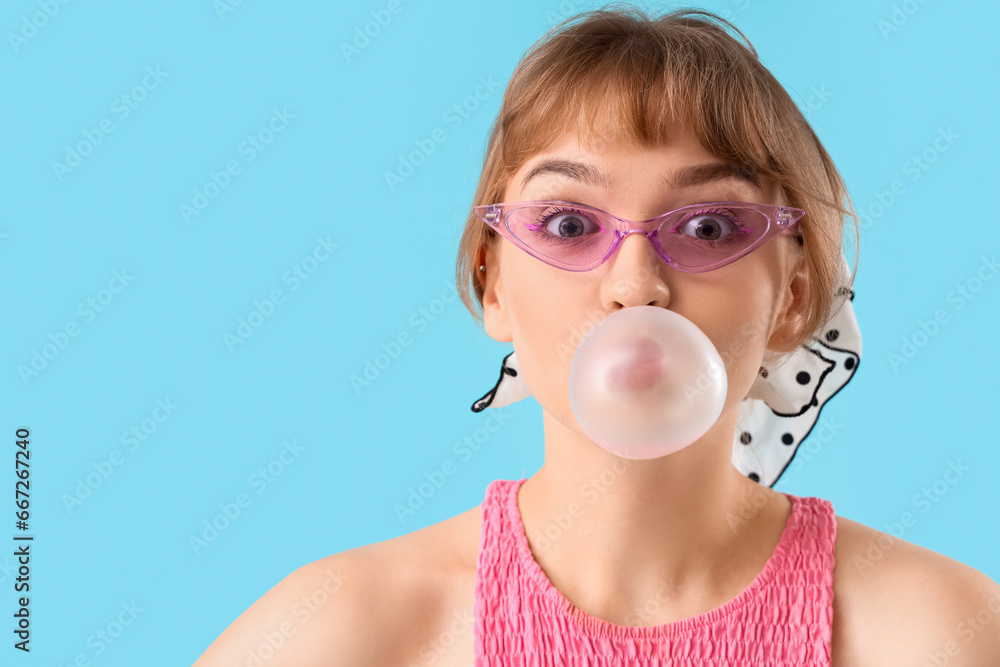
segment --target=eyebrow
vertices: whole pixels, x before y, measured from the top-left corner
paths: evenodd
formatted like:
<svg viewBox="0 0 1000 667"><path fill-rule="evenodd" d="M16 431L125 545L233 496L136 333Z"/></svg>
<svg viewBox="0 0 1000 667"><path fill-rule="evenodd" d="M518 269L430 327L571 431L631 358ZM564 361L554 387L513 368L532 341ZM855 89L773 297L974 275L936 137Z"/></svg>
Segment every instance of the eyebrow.
<svg viewBox="0 0 1000 667"><path fill-rule="evenodd" d="M748 168L733 164L721 163L707 163L687 166L662 179L667 188L674 189L681 189L717 181L731 179L748 183L760 188L760 182ZM534 167L522 180L522 188L534 177L547 173L552 173L610 190L612 184L610 178L594 166L585 163L562 159L545 159Z"/></svg>

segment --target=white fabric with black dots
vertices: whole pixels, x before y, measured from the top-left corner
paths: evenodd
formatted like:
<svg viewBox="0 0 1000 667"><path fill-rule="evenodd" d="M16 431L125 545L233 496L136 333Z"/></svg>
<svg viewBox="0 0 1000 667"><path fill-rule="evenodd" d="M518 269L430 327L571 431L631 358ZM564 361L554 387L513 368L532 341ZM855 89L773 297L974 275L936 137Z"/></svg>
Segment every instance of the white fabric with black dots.
<svg viewBox="0 0 1000 667"><path fill-rule="evenodd" d="M822 337L814 339L811 346L802 346L780 366L769 368L766 363L741 405L734 442L732 461L736 468L753 479L772 487L791 462L803 440L814 430L824 404L851 380L859 365L861 353L861 337L852 307L853 291L841 296L842 304L838 312L825 324ZM817 443L824 446L838 427L836 420L831 420L827 428L816 434L825 441Z"/></svg>

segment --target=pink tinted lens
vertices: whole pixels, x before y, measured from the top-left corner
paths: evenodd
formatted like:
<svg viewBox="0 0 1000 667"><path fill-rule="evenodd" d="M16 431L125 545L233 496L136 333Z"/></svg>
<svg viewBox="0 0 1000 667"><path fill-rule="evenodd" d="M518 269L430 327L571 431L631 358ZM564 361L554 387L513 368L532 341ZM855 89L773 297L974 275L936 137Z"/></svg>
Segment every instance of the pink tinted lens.
<svg viewBox="0 0 1000 667"><path fill-rule="evenodd" d="M711 265L742 253L754 245L768 230L769 220L763 212L748 208L708 206L683 208L663 220L653 239L678 266L696 268ZM610 222L594 212L560 205L533 205L515 209L507 214L506 225L514 237L540 255L571 266L589 266L600 260L609 251L614 239L614 229Z"/></svg>
<svg viewBox="0 0 1000 667"><path fill-rule="evenodd" d="M685 210L670 218L660 228L656 237L665 253L681 266L693 268L708 266L741 254L755 245L768 230L769 220L764 212L748 208L708 206Z"/></svg>
<svg viewBox="0 0 1000 667"><path fill-rule="evenodd" d="M601 221L595 214L578 209L536 205L514 209L507 217L507 227L514 237L539 254L563 263L575 266L587 266L599 260L611 247L614 237L614 229Z"/></svg>

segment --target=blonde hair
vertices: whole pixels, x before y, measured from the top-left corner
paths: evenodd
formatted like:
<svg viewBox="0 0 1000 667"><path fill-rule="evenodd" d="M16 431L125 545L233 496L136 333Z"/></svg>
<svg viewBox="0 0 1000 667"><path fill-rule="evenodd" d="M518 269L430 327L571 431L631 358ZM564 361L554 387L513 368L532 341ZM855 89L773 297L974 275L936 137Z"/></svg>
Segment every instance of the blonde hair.
<svg viewBox="0 0 1000 667"><path fill-rule="evenodd" d="M857 255L848 281L843 270L843 220L846 215L858 224L844 183L825 149L785 89L759 61L754 47L735 26L712 12L683 8L653 18L634 6L618 4L586 12L562 22L540 39L519 61L505 92L501 108L491 130L473 205L499 203L511 177L528 160L574 126L594 137L598 111L602 122L602 139L651 148L665 143L674 122L691 128L704 148L719 159L779 185L789 205L806 211L799 224L807 278L803 302L804 318L789 351L810 340L832 313L838 290L851 288L857 269ZM470 212L457 250L456 285L465 307L482 324L483 277L478 268L482 252L501 237ZM739 34L745 44L737 40L727 28Z"/></svg>

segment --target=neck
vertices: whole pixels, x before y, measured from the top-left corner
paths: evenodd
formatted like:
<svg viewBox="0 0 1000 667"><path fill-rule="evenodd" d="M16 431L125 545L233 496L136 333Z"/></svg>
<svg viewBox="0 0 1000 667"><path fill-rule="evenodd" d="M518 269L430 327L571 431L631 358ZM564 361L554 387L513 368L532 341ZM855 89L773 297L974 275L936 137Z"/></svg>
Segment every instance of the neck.
<svg viewBox="0 0 1000 667"><path fill-rule="evenodd" d="M623 618L626 625L650 625L649 620L632 614L653 596L674 601L676 610L717 606L748 586L773 552L790 509L784 496L742 475L731 463L733 435L736 427L736 409L722 415L710 431L692 445L660 459L630 460L615 456L566 427L545 411L544 418L546 447L544 465L522 487L517 500L533 555L554 586L584 611L588 606L609 618Z"/></svg>

